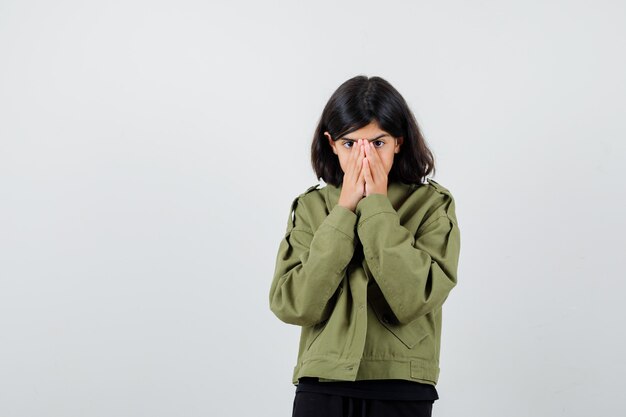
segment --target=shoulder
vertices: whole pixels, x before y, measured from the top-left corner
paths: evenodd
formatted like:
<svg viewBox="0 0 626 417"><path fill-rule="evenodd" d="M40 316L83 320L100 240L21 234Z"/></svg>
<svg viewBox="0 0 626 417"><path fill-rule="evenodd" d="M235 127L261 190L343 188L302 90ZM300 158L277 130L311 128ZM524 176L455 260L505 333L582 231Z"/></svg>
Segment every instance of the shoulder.
<svg viewBox="0 0 626 417"><path fill-rule="evenodd" d="M432 179L428 178L426 183L419 186L416 191L422 189L423 194L426 201L422 203L428 207L428 214L424 217L431 218L436 218L442 216L446 216L456 223L456 205L454 196L448 187L446 187L439 182Z"/></svg>
<svg viewBox="0 0 626 417"><path fill-rule="evenodd" d="M311 193L315 191L319 191L320 189L320 184L318 183L316 184L311 186L306 189L300 196L304 196Z"/></svg>
<svg viewBox="0 0 626 417"><path fill-rule="evenodd" d="M450 198L452 198L452 194L449 189L443 186L443 185L436 181L431 178L427 178L427 182L426 185L433 189L437 192L441 194Z"/></svg>
<svg viewBox="0 0 626 417"><path fill-rule="evenodd" d="M299 203L305 203L314 199L319 198L321 189L319 183L308 187L306 190L295 197L292 203L293 206L295 206Z"/></svg>
<svg viewBox="0 0 626 417"><path fill-rule="evenodd" d="M290 209L290 228L300 226L296 223L302 223L302 217L308 217L306 213L309 209L307 207L307 201L310 202L314 199L318 199L321 197L320 190L320 185L318 182L317 184L310 186L300 194L293 198Z"/></svg>

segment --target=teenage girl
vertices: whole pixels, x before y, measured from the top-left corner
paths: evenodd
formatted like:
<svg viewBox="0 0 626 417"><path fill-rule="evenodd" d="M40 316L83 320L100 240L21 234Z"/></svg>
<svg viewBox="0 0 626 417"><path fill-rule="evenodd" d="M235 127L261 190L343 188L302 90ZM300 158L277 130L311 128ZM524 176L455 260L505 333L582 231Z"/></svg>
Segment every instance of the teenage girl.
<svg viewBox="0 0 626 417"><path fill-rule="evenodd" d="M396 89L380 77L355 76L339 86L327 103L315 132L312 147L312 163L317 177L327 184L322 188L312 186L293 200L285 234L280 243L269 297L271 311L284 322L301 326L300 344L292 381L296 387L292 417L345 416L431 416L433 402L439 398L435 387L438 380L442 316L442 305L457 282L457 267L460 249L460 236L453 197L449 190L426 176L435 170L433 157L406 102Z"/></svg>

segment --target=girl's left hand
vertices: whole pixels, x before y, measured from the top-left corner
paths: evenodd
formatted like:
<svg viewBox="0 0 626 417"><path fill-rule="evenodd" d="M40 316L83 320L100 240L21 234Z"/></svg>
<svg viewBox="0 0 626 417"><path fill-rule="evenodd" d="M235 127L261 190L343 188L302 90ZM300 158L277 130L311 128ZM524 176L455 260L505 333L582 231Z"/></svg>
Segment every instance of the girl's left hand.
<svg viewBox="0 0 626 417"><path fill-rule="evenodd" d="M365 179L365 195L367 196L371 194L380 194L387 195L388 178L382 161L376 150L369 141L365 140L364 146L365 150L365 158L363 158L363 172Z"/></svg>

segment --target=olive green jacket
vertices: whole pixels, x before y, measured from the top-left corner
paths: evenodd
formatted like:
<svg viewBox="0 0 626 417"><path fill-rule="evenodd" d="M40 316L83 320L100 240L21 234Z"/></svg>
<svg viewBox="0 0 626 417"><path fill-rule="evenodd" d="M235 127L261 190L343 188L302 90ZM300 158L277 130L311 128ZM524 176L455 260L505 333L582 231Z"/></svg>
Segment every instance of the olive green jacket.
<svg viewBox="0 0 626 417"><path fill-rule="evenodd" d="M454 198L448 190L430 178L426 184L389 183L387 195L372 194L360 200L354 212L337 204L342 189L327 183L323 188L311 187L294 199L289 215L286 232L279 245L274 274L269 294L270 309L282 322L302 326L297 361L291 383L296 384L301 376L317 376L321 380L402 379L435 385L438 380L442 317L442 305L457 282L457 270L460 248L460 231L457 223Z"/></svg>

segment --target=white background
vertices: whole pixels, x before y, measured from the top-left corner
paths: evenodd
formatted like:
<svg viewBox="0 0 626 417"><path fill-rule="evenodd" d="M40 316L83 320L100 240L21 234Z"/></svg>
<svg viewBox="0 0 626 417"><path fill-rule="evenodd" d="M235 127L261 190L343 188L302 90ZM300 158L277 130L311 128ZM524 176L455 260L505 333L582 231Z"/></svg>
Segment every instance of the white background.
<svg viewBox="0 0 626 417"><path fill-rule="evenodd" d="M79 1L0 1L0 417L201 416L290 416L295 387L291 383L300 328L280 322L270 311L268 295L278 244L284 232L292 199L317 181L308 160L312 134L327 99L342 82L358 74L383 76L401 92L411 106L436 157L436 179L455 195L462 238L458 283L445 304L437 416L624 416L623 390L626 371L624 325L625 186L626 8L620 1L331 2Z"/></svg>

